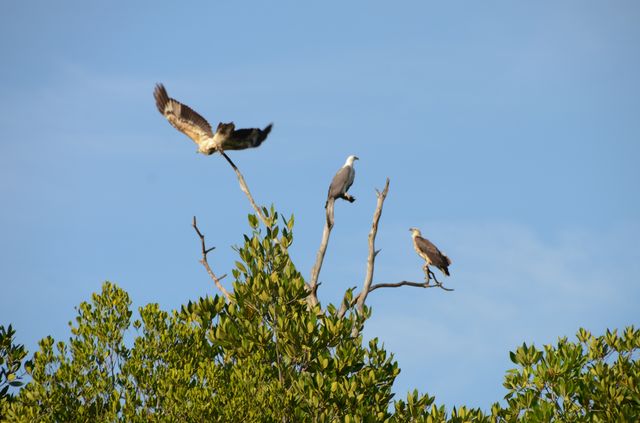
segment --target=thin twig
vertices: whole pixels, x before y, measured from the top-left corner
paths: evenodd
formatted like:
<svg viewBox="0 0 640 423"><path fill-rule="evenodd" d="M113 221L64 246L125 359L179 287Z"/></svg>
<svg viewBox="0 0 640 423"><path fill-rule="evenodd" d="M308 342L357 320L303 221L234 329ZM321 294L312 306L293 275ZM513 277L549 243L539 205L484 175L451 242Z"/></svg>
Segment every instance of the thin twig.
<svg viewBox="0 0 640 423"><path fill-rule="evenodd" d="M201 243L202 258L200 262L205 268L217 287L224 295L229 302L232 300L229 293L222 285L220 281L226 276L226 274L219 278L215 275L210 266L207 259L207 254L212 251L216 247L206 248L205 239L204 235L202 234L197 225L196 217L194 215L192 225L200 239Z"/></svg>
<svg viewBox="0 0 640 423"><path fill-rule="evenodd" d="M362 312L370 288L373 277L376 254L380 251L375 251L375 238L377 234L378 226L382 211L383 205L389 189L389 178L387 178L385 186L382 192L376 191L377 199L377 203L370 232L368 237L369 249L367 264L367 270L361 293L357 297L357 305L358 311Z"/></svg>
<svg viewBox="0 0 640 423"><path fill-rule="evenodd" d="M308 287L310 293L308 299L309 304L312 306L318 304L317 292L319 275L321 269L328 244L330 235L334 222L334 209L335 199L329 199L327 204L325 226L324 226L321 244L317 253L316 261L312 269L310 280Z"/></svg>
<svg viewBox="0 0 640 423"><path fill-rule="evenodd" d="M235 172L237 176L241 189L247 196L251 205L264 224L265 226L269 226L268 222L261 209L258 207L253 198L245 181L243 176L237 167L232 160L228 157L224 151L220 151L220 153L227 161L231 166Z"/></svg>

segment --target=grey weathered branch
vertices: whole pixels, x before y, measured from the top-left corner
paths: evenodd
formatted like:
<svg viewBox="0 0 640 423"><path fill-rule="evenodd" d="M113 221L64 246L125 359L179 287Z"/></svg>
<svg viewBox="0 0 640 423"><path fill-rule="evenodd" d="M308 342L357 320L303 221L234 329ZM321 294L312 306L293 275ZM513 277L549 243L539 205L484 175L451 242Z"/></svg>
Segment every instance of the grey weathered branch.
<svg viewBox="0 0 640 423"><path fill-rule="evenodd" d="M442 289L446 291L454 291L454 289L448 288L444 286L441 282L437 281L434 276L435 283L433 284L429 283L429 281L423 282L422 283L409 281L402 281L394 283L380 283L374 284L370 286L368 292L370 293L375 290L381 288L396 288L406 286L421 288L438 288ZM338 317L342 318L350 307L354 306L360 297L360 294L348 302L343 301L340 308L338 312Z"/></svg>
<svg viewBox="0 0 640 423"><path fill-rule="evenodd" d="M268 222L261 209L257 205L254 200L245 181L243 176L237 167L232 160L228 157L224 151L220 151L220 153L227 161L230 164L237 176L241 189L245 194L249 200L251 205L265 226L269 226Z"/></svg>
<svg viewBox="0 0 640 423"><path fill-rule="evenodd" d="M389 189L389 179L387 177L385 187L382 192L376 190L377 200L376 208L374 213L372 225L368 238L369 250L367 262L367 270L361 293L357 297L357 307L358 311L362 311L368 294L370 292L370 288L374 273L375 259L380 250L375 250L375 240L377 233L378 225L382 212L383 205Z"/></svg>
<svg viewBox="0 0 640 423"><path fill-rule="evenodd" d="M422 283L407 281L402 281L395 283L379 283L375 284L370 287L369 292L371 292L379 288L395 288L405 286L417 287L422 288L440 288L446 291L453 291L453 289L443 286L441 282L437 282L431 285L428 281Z"/></svg>
<svg viewBox="0 0 640 423"><path fill-rule="evenodd" d="M328 244L331 231L334 224L334 211L335 199L329 199L326 208L326 218L321 243L316 257L316 261L312 269L310 281L308 285L308 288L310 292L308 299L309 304L312 306L318 304L317 292L319 275L321 269Z"/></svg>
<svg viewBox="0 0 640 423"><path fill-rule="evenodd" d="M226 274L218 278L214 273L209 265L207 257L208 253L212 251L216 247L206 248L205 238L199 229L197 225L196 217L194 215L192 225L200 239L201 243L202 258L200 262L205 268L217 287L224 295L229 302L232 300L229 293L224 287L221 283L221 281L226 275Z"/></svg>

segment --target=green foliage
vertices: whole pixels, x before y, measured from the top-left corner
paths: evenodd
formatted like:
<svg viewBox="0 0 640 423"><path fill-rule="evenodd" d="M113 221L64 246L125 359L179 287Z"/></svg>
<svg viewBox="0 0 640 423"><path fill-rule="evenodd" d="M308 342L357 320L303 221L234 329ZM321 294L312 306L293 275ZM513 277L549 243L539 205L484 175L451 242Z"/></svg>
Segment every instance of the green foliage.
<svg viewBox="0 0 640 423"><path fill-rule="evenodd" d="M10 387L19 387L23 385L21 368L23 359L26 357L27 353L23 345L16 345L14 342L15 331L10 324L8 327L0 325L0 420L3 415L3 408L15 398L9 391Z"/></svg>
<svg viewBox="0 0 640 423"><path fill-rule="evenodd" d="M459 408L454 407L451 413L447 413L444 406L438 406L434 404L435 398L425 394L420 396L417 390L408 394L406 402L401 400L395 402L395 412L391 420L393 422L423 422L427 423L446 422L455 423L478 422L493 422L496 420L488 417L480 409L470 409L464 406Z"/></svg>
<svg viewBox="0 0 640 423"><path fill-rule="evenodd" d="M640 422L640 367L638 363L638 355L640 348L640 330L628 326L621 335L615 331L607 331L604 336L595 337L582 328L577 333L577 342L571 342L561 337L556 346L545 345L543 351L524 344L515 351L510 353L510 359L520 367L507 371L504 384L507 390L506 405L494 404L489 415L479 410L462 407L453 409L449 415L443 407L434 406L434 398L426 395L421 397L415 392L409 395L406 402L396 401L393 421L430 422L608 422Z"/></svg>
<svg viewBox="0 0 640 423"><path fill-rule="evenodd" d="M503 385L507 388L506 405L493 404L488 415L477 409L455 408L449 413L441 406L434 405L434 398L425 395L421 397L415 392L409 395L407 401L396 401L393 421L406 422L534 422L640 422L640 367L637 360L640 347L640 331L628 326L621 337L614 331L596 338L581 328L577 334L578 342L571 342L561 337L556 346L546 345L543 351L524 344L515 351L510 353L510 359L520 367L507 371Z"/></svg>
<svg viewBox="0 0 640 423"><path fill-rule="evenodd" d="M398 366L375 339L363 345L361 337L351 335L360 332L367 316L350 311L341 318L333 305L325 312L318 306L309 311L304 280L291 261L288 252L292 239L293 219L285 220L282 227L278 226L278 213L264 209L269 225L261 230L255 217L248 218L253 232L244 236L244 244L237 249L240 258L234 270L234 289L232 301L228 303L221 297L204 297L170 313L161 310L156 303L139 309L140 317L132 323L137 333L130 349L124 344L124 336L131 322L130 300L125 292L111 283L105 283L100 294L94 294L91 302L81 303L69 342L56 342L51 338L43 338L33 359L32 381L24 387L8 411L10 421L309 421L381 421L390 418L391 386L399 371Z"/></svg>
<svg viewBox="0 0 640 423"><path fill-rule="evenodd" d="M7 412L10 421L111 421L119 413L121 405L121 367L128 357L128 351L123 342L124 331L129 327L130 311L130 301L126 293L107 281L103 286L101 295L93 294L91 303L83 302L77 309L76 325L70 324L73 336L68 343L61 342L55 343L52 337L43 338L39 343L39 351L35 353L28 369L32 379L21 391L17 401L9 407Z"/></svg>
<svg viewBox="0 0 640 423"><path fill-rule="evenodd" d="M438 422L586 421L591 422L640 421L639 371L637 361L640 333L631 326L620 336L614 331L598 338L581 329L576 344L561 338L557 346L545 346L543 352L524 344L509 356L519 367L506 373L506 407L494 403L489 414L462 406L448 411L431 397L414 391L395 403L390 389L400 369L375 338L364 345L360 333L370 312L367 308L360 314L349 308L343 317L334 305L309 307L305 282L287 253L292 241L293 217L279 225L276 211L263 209L267 226L263 228L255 215L248 218L251 233L244 236L233 272L233 294L230 302L219 296L201 298L169 313L153 303L140 308L138 318L132 322L131 302L125 291L106 281L101 292L79 306L69 341L56 343L50 336L42 340L32 359L25 366L32 379L11 402L4 391L0 410L8 422L98 421L149 422L197 421ZM22 346L13 346L13 330L0 327L2 383L19 384L18 371L26 353ZM351 305L353 293L347 290L344 302ZM125 343L125 334L132 334L133 341Z"/></svg>
<svg viewBox="0 0 640 423"><path fill-rule="evenodd" d="M597 338L581 328L577 334L578 342L570 342L565 338L561 338L556 346L545 345L543 351L524 344L510 355L512 361L520 367L508 371L504 384L508 391L505 397L509 406L499 413L505 421L546 421L625 422L640 421L640 367L637 360L640 346L640 331L628 326L620 336L615 330Z"/></svg>

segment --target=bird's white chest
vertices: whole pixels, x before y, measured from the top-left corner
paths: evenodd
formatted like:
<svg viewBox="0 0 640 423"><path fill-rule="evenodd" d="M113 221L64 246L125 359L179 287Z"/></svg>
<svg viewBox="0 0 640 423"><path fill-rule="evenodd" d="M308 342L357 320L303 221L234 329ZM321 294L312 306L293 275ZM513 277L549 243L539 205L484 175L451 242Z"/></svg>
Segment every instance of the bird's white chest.
<svg viewBox="0 0 640 423"><path fill-rule="evenodd" d="M213 137L210 137L204 140L199 146L199 150L202 154L209 155L216 151L220 150L220 146L222 145L222 138L219 133L215 133Z"/></svg>
<svg viewBox="0 0 640 423"><path fill-rule="evenodd" d="M348 176L347 185L350 186L353 184L355 177L355 170L351 165L349 168L349 172Z"/></svg>

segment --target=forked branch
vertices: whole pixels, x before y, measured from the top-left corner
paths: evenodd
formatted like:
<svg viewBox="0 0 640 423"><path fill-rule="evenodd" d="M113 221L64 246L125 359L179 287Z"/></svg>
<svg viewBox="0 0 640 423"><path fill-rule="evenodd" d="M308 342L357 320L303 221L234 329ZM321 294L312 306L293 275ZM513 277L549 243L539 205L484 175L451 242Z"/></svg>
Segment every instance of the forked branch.
<svg viewBox="0 0 640 423"><path fill-rule="evenodd" d="M205 238L199 229L197 225L196 217L194 215L192 225L194 229L199 237L201 242L201 247L202 257L200 262L205 268L217 287L223 294L226 298L229 303L231 299L229 292L224 288L220 281L226 276L226 274L218 278L214 273L209 265L207 257L208 253L212 251L216 247L206 248Z"/></svg>
<svg viewBox="0 0 640 423"><path fill-rule="evenodd" d="M243 176L237 167L232 160L228 157L224 151L220 151L220 153L227 161L231 166L236 174L240 185L241 190L243 191L249 200L250 203L256 213L264 224L265 226L269 226L269 225L261 209L257 205L254 200L245 181Z"/></svg>

